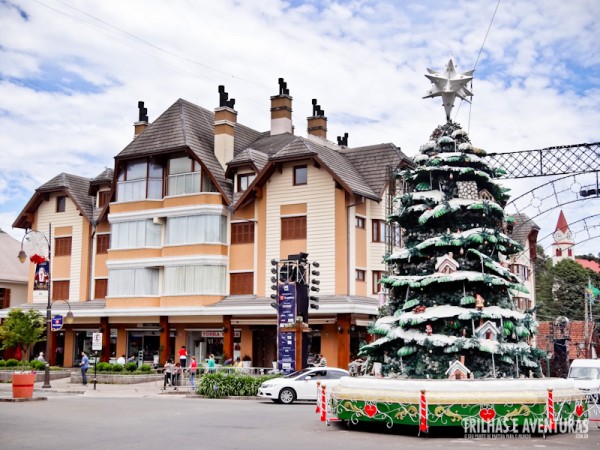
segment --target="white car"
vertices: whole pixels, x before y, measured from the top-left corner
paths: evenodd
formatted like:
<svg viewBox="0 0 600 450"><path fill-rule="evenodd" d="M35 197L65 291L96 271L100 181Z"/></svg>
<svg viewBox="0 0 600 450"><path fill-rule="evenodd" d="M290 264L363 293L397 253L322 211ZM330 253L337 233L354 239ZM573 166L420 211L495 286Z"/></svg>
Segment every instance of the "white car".
<svg viewBox="0 0 600 450"><path fill-rule="evenodd" d="M317 398L317 381L329 387L339 383L339 378L350 375L347 370L330 367L313 367L298 371L280 378L276 378L263 382L258 391L258 396L264 398L270 399L274 402L279 403L290 404L296 400L310 400L315 401Z"/></svg>

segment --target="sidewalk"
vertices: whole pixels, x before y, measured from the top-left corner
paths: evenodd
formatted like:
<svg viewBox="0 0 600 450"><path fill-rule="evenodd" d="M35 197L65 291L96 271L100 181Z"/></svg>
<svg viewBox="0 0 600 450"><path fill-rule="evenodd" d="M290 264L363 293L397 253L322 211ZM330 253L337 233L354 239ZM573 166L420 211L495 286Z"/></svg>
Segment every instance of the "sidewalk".
<svg viewBox="0 0 600 450"><path fill-rule="evenodd" d="M155 381L136 384L97 384L94 391L93 376L88 375L88 385L70 383L70 378L63 378L51 381L51 388L42 388L44 382L35 382L33 397L46 397L46 394L61 394L80 395L94 397L150 397L172 395L178 395L183 396L187 394L191 394L191 390L187 388L180 388L176 392L172 387L163 392L162 387L163 383ZM10 398L12 395L12 385L9 383L0 383L0 398Z"/></svg>

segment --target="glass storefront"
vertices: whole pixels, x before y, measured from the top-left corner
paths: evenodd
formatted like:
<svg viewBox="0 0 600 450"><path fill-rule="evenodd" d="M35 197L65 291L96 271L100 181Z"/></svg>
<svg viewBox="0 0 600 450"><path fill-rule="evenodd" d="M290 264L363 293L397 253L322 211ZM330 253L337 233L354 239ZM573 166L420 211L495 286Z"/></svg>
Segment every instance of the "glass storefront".
<svg viewBox="0 0 600 450"><path fill-rule="evenodd" d="M85 352L90 358L90 361L92 361L92 337L93 333L98 331L98 327L90 330L75 330L74 335L74 343L73 347L74 351L73 360L73 366L79 366L81 359L81 351Z"/></svg>
<svg viewBox="0 0 600 450"><path fill-rule="evenodd" d="M127 345L127 352L126 357L128 361L133 356L136 362L140 365L143 363L151 365L156 365L158 363L160 348L160 330L129 330L127 336L128 336ZM172 343L174 340L174 335L172 338Z"/></svg>
<svg viewBox="0 0 600 450"><path fill-rule="evenodd" d="M186 347L188 350L188 354L195 356L199 364L205 363L209 355L214 354L216 363L221 364L225 361L224 356L228 359L232 357L234 362L237 355L241 357L240 353L241 343L241 334L240 330L234 330L234 355L224 355L223 342L223 334L221 330L215 330L207 329L205 330L187 330L187 338Z"/></svg>

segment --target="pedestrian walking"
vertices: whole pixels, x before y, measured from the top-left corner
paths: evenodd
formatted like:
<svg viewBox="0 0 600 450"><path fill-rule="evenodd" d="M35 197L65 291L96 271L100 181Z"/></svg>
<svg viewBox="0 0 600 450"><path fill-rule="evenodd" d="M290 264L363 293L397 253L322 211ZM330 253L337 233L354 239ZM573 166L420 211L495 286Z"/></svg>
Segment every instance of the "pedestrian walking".
<svg viewBox="0 0 600 450"><path fill-rule="evenodd" d="M198 367L196 359L196 357L192 355L191 359L188 371L189 371L190 377L190 384L193 390L195 390L195 375Z"/></svg>
<svg viewBox="0 0 600 450"><path fill-rule="evenodd" d="M167 359L167 360L164 366L164 381L163 390L166 390L167 384L172 385L172 377L174 369L174 367L173 363L171 359Z"/></svg>
<svg viewBox="0 0 600 450"><path fill-rule="evenodd" d="M180 363L176 363L173 370L173 382L174 390L177 390L177 387L179 384L180 375L182 374L182 368Z"/></svg>
<svg viewBox="0 0 600 450"><path fill-rule="evenodd" d="M82 380L83 385L87 385L87 378L86 373L90 366L88 357L84 351L82 351L81 354L82 359L81 360L80 364L81 368Z"/></svg>
<svg viewBox="0 0 600 450"><path fill-rule="evenodd" d="M212 354L210 354L207 363L207 369L208 373L214 373L215 371L215 362L214 355Z"/></svg>

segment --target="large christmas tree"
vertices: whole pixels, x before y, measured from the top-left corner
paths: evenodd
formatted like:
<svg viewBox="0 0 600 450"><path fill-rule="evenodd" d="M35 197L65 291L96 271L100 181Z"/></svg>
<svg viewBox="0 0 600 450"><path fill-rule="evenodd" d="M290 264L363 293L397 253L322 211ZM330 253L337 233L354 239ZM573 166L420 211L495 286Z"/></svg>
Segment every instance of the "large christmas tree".
<svg viewBox="0 0 600 450"><path fill-rule="evenodd" d="M507 234L511 221L503 209L509 197L506 189L493 180L505 172L501 169L492 169L482 158L486 152L473 146L466 132L449 118L455 95L463 98L471 93L464 88L472 73L457 74L451 60L443 75L430 70L428 76L434 85L428 97L442 95L448 122L436 128L414 161L417 167L400 173L404 186L403 193L396 198L396 213L388 219L401 227L404 239L404 248L386 258L391 272L382 281L389 293L387 304L380 309L380 316L369 331L380 338L361 349L361 353L368 356L371 362L381 362L383 375L416 378L443 378L467 376L476 378L526 376L540 374L540 359L545 354L529 345L538 325L530 313L517 311L511 297L518 291L527 292L520 279L509 271L505 262L508 257L524 249Z"/></svg>

